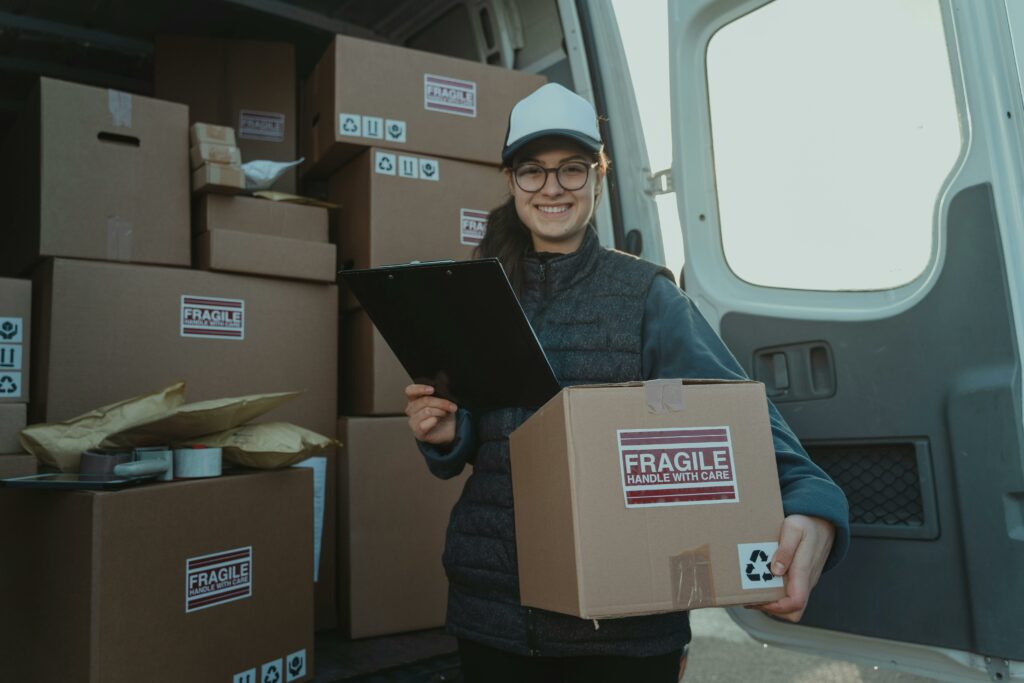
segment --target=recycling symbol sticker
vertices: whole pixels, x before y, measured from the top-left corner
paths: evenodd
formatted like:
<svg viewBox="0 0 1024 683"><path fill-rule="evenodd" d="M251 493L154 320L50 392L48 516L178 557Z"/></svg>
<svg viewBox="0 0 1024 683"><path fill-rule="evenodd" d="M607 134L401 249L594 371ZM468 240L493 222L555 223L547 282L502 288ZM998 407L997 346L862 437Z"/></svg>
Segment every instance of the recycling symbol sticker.
<svg viewBox="0 0 1024 683"><path fill-rule="evenodd" d="M306 660L306 651L303 649L290 654L285 658L286 666L286 683L298 680L305 676L307 671Z"/></svg>
<svg viewBox="0 0 1024 683"><path fill-rule="evenodd" d="M375 160L375 169L377 173L388 175L396 175L397 170L397 159L396 155L378 151Z"/></svg>
<svg viewBox="0 0 1024 683"><path fill-rule="evenodd" d="M262 665L261 670L260 683L280 683L282 680L282 659L277 659Z"/></svg>
<svg viewBox="0 0 1024 683"><path fill-rule="evenodd" d="M770 569L770 561L778 547L778 542L766 542L764 543L738 544L738 554L742 589L749 589L780 588L784 586L783 578L774 576Z"/></svg>
<svg viewBox="0 0 1024 683"><path fill-rule="evenodd" d="M0 397L5 398L11 398L20 397L22 393L21 388L21 372L10 372L8 373L0 373Z"/></svg>
<svg viewBox="0 0 1024 683"><path fill-rule="evenodd" d="M348 136L361 136L361 116L353 114L339 113L339 133Z"/></svg>

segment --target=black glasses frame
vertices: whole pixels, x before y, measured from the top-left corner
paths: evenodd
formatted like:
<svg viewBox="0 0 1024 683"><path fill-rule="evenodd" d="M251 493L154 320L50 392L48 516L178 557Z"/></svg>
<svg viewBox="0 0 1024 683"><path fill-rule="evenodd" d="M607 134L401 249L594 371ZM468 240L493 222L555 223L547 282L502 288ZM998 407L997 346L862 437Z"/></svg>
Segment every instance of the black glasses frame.
<svg viewBox="0 0 1024 683"><path fill-rule="evenodd" d="M586 186L589 179L590 171L594 168L599 165L599 162L593 162L588 164L580 161L567 161L554 168L548 168L536 163L531 162L522 164L512 169L512 174L515 182L518 187L525 192L537 192L541 190L546 186L549 174L553 172L555 175L556 181L562 189L569 192L579 190ZM572 164L580 164L586 167L587 171L582 183L576 187L567 187L561 177L561 172L563 168ZM527 166L539 168L544 174L544 178L541 184L536 188L531 190L522 186L518 176L519 170Z"/></svg>

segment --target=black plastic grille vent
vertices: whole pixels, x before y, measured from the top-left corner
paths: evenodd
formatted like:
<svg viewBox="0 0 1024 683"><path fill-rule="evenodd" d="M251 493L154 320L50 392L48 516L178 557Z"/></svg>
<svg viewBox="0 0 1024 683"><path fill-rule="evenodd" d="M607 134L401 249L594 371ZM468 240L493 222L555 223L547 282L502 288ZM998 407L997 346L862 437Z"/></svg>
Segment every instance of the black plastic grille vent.
<svg viewBox="0 0 1024 683"><path fill-rule="evenodd" d="M878 526L919 527L924 524L924 509L915 447L911 444L861 444L857 445L809 445L806 449L812 460L822 468L846 494L850 505L850 523Z"/></svg>

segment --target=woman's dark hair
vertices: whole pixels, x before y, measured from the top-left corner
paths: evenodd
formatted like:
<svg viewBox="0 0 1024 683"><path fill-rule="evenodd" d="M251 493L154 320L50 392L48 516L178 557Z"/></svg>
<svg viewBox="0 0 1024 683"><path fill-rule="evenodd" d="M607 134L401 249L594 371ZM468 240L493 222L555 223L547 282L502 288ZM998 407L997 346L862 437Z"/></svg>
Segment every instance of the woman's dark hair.
<svg viewBox="0 0 1024 683"><path fill-rule="evenodd" d="M503 267L515 291L518 295L522 291L523 277L520 262L532 247L532 239L529 230L521 221L516 210L514 195L510 195L505 202L489 212L485 234L481 242L473 252L474 258L497 258ZM610 164L610 158L602 151L591 156L597 162L602 173L606 172Z"/></svg>

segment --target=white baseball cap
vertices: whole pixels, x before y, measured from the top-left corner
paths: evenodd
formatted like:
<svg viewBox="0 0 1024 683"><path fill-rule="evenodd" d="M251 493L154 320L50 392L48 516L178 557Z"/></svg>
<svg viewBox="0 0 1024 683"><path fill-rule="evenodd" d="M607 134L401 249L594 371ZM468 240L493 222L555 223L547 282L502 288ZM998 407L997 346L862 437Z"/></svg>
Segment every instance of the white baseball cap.
<svg viewBox="0 0 1024 683"><path fill-rule="evenodd" d="M600 151L603 146L598 128L596 110L587 100L558 84L550 83L541 87L517 103L511 111L501 162L510 166L514 154L527 144L539 138L551 136L568 138L595 153Z"/></svg>

